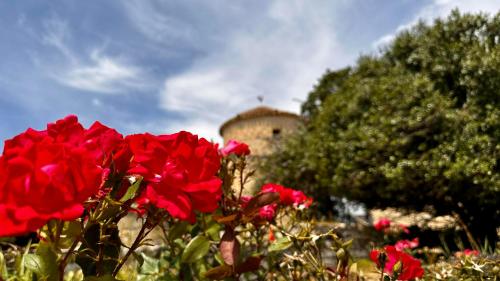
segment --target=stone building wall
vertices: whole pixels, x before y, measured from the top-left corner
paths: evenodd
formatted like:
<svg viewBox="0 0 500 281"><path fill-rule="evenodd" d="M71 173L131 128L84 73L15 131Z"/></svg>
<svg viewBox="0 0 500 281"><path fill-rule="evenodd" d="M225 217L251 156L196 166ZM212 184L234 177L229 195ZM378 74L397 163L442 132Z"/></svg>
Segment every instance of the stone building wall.
<svg viewBox="0 0 500 281"><path fill-rule="evenodd" d="M238 120L233 120L228 124L222 126L221 133L225 144L230 140L236 140L248 144L252 153L248 158L249 167L248 172L256 168L255 161L259 161L259 157L267 155L271 153L274 146L288 135L296 131L301 124L301 120L299 116L290 113L282 112L269 108L257 108L247 112ZM259 170L249 180L245 185L244 194L250 195L255 193L259 188L256 180L259 176ZM241 190L239 185L236 181L232 187L237 191ZM258 114L257 116L252 114Z"/></svg>
<svg viewBox="0 0 500 281"><path fill-rule="evenodd" d="M259 116L235 122L226 127L222 133L223 138L225 143L232 139L240 141L249 145L253 156L259 156L268 154L273 150L271 149L273 142L279 141L288 134L294 132L300 124L300 120L298 117L286 116Z"/></svg>

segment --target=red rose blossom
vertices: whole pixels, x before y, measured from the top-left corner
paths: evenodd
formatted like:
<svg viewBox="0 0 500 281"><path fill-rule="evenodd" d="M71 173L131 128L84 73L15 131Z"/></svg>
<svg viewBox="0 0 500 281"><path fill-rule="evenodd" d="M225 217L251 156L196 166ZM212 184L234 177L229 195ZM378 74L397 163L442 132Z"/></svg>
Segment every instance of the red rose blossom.
<svg viewBox="0 0 500 281"><path fill-rule="evenodd" d="M382 218L372 224L374 227L376 231L384 231L390 227L391 225L391 220L390 220L387 218Z"/></svg>
<svg viewBox="0 0 500 281"><path fill-rule="evenodd" d="M396 242L394 246L398 251L402 251L405 249L412 249L418 247L419 243L419 239L418 237L411 240L400 240Z"/></svg>
<svg viewBox="0 0 500 281"><path fill-rule="evenodd" d="M273 219L276 213L277 205L276 203L271 203L273 204L266 205L260 208L258 217L265 220L270 221ZM242 195L240 199L242 209L245 209L248 204L248 202L254 197L246 195Z"/></svg>
<svg viewBox="0 0 500 281"><path fill-rule="evenodd" d="M102 181L102 169L97 165L92 153L81 145L84 129L78 122L76 116L69 116L47 126L47 131L38 131L31 129L5 142L4 151L0 159L0 236L14 236L37 230L50 219L71 220L78 218L83 212L83 203L90 197L97 193Z"/></svg>
<svg viewBox="0 0 500 281"><path fill-rule="evenodd" d="M146 181L146 190L139 202L148 202L160 208L166 209L173 217L193 221L195 210L202 212L213 212L218 206L218 201L222 194L221 186L222 182L216 175L220 166L220 158L216 145L187 132L180 132L176 134L155 136L150 134L144 134L128 136L126 139L133 154L133 159L128 173L142 175Z"/></svg>
<svg viewBox="0 0 500 281"><path fill-rule="evenodd" d="M463 256L479 256L480 252L476 250L466 249L462 250L464 251L459 251L455 253L455 255L458 259L459 258Z"/></svg>
<svg viewBox="0 0 500 281"><path fill-rule="evenodd" d="M227 156L231 154L234 154L238 156L248 155L250 154L250 150L248 145L244 143L236 141L237 140L229 140L225 147L220 150L220 151L223 156Z"/></svg>
<svg viewBox="0 0 500 281"><path fill-rule="evenodd" d="M386 257L385 267L384 267L383 271L391 275L395 275L394 268L396 263L400 262L400 269L398 270L399 274L396 280L412 280L416 278L420 278L424 275L424 271L419 260L414 258L410 255L401 251L399 251L393 246L385 246L384 250L372 250L370 253L370 259L377 264L377 267L381 268L379 257L381 254L385 253Z"/></svg>
<svg viewBox="0 0 500 281"><path fill-rule="evenodd" d="M312 203L312 198L307 197L302 191L295 190L290 188L287 188L277 184L269 183L261 186L261 192L278 192L280 195L280 203L284 205L292 205L296 207L303 207L308 208Z"/></svg>

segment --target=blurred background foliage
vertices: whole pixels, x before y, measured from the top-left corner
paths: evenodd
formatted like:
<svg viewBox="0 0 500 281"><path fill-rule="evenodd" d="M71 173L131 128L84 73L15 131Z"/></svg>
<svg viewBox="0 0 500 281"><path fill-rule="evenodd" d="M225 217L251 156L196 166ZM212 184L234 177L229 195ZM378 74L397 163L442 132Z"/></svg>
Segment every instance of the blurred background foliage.
<svg viewBox="0 0 500 281"><path fill-rule="evenodd" d="M382 48L379 54L362 56L353 67L325 73L302 106L302 114L306 121L303 129L276 148L276 153L263 160L264 180L304 189L320 203L318 208L326 215L343 198L364 204L367 208L380 207L396 207L414 211L425 210L435 214L457 214L478 238L497 239L495 228L500 225L499 193L500 187L500 15L462 14L455 9L448 18L437 20L432 24L419 23L413 27L398 34L390 44Z"/></svg>

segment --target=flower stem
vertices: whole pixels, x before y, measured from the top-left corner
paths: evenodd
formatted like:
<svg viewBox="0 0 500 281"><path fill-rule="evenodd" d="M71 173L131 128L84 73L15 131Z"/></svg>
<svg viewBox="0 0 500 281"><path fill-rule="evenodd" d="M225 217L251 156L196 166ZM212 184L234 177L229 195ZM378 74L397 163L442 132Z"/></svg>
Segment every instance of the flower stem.
<svg viewBox="0 0 500 281"><path fill-rule="evenodd" d="M62 281L64 280L64 273L67 261L69 257L73 252L77 246L81 239L83 234L86 229L86 226L85 229L77 236L72 244L66 253L63 258L59 263L59 280Z"/></svg>
<svg viewBox="0 0 500 281"><path fill-rule="evenodd" d="M158 225L161 220L162 219L157 219L155 223L153 224L149 224L149 218L147 218L145 222L143 224L135 240L126 253L120 260L118 264L114 270L112 274L113 277L115 277L123 266L132 253L137 249L144 238Z"/></svg>

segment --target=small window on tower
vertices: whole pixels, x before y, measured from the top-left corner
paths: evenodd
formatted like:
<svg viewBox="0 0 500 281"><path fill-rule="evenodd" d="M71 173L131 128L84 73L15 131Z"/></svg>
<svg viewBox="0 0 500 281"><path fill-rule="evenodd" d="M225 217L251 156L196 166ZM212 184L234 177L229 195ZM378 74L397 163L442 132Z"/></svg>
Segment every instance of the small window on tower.
<svg viewBox="0 0 500 281"><path fill-rule="evenodd" d="M273 138L279 138L281 133L281 129L274 128L272 132Z"/></svg>

